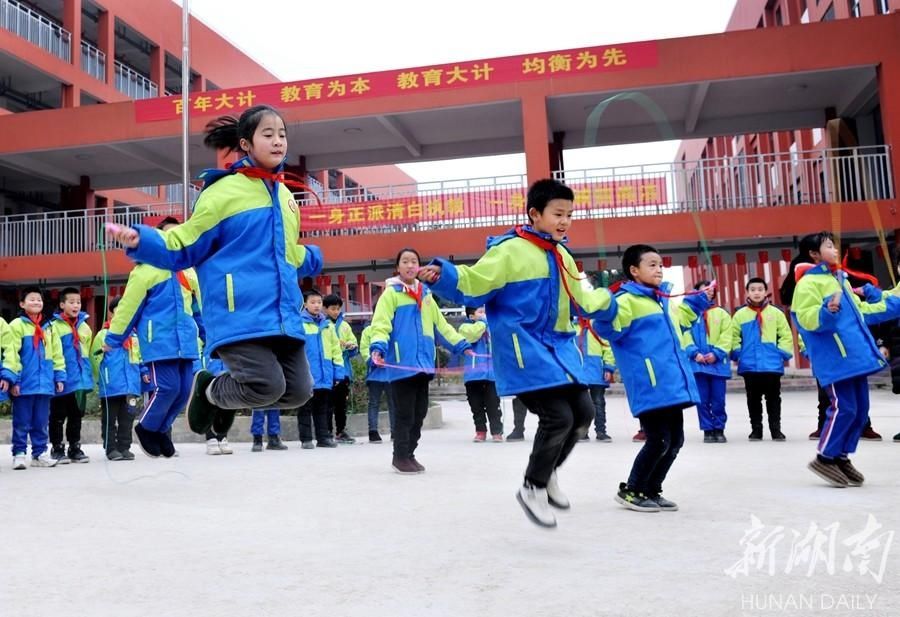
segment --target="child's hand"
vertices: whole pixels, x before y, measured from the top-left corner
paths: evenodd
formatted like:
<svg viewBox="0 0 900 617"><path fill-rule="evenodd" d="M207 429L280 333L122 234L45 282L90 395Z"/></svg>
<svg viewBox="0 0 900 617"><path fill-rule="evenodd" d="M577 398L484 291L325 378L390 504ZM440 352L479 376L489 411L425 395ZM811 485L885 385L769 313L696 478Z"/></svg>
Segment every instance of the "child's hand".
<svg viewBox="0 0 900 617"><path fill-rule="evenodd" d="M441 266L437 265L428 265L420 268L417 274L417 278L422 281L428 283L434 283L440 278L441 272Z"/></svg>
<svg viewBox="0 0 900 617"><path fill-rule="evenodd" d="M147 384L150 384L151 380L149 375L142 375L142 381Z"/></svg>
<svg viewBox="0 0 900 617"><path fill-rule="evenodd" d="M59 393L63 392L65 385L63 382L57 382L56 385L56 391Z"/></svg>
<svg viewBox="0 0 900 617"><path fill-rule="evenodd" d="M840 292L836 292L832 296L827 305L829 312L835 313L840 310L842 293Z"/></svg>
<svg viewBox="0 0 900 617"><path fill-rule="evenodd" d="M104 353L108 353L108 352L112 351L112 349L108 344L104 343L101 348Z"/></svg>
<svg viewBox="0 0 900 617"><path fill-rule="evenodd" d="M471 349L467 349L463 352L465 356L474 357L476 356L475 352Z"/></svg>
<svg viewBox="0 0 900 617"><path fill-rule="evenodd" d="M0 392L6 393L9 389L9 384L7 381L3 380L1 381L0 382Z"/></svg>
<svg viewBox="0 0 900 617"><path fill-rule="evenodd" d="M111 239L116 241L127 248L136 248L139 243L140 237L137 231L129 227L123 226L113 223L106 223L107 234Z"/></svg>
<svg viewBox="0 0 900 617"><path fill-rule="evenodd" d="M706 358L703 354L698 352L694 358L697 363L701 364L705 364L706 362Z"/></svg>
<svg viewBox="0 0 900 617"><path fill-rule="evenodd" d="M384 364L384 360L380 352L374 350L371 354L371 359L372 363L376 366L380 366Z"/></svg>
<svg viewBox="0 0 900 617"><path fill-rule="evenodd" d="M20 396L20 392L21 392L20 386L18 384L14 385L10 388L10 394L11 396L16 397Z"/></svg>
<svg viewBox="0 0 900 617"><path fill-rule="evenodd" d="M879 347L881 353L885 359L890 359L890 353L888 349L884 346Z"/></svg>
<svg viewBox="0 0 900 617"><path fill-rule="evenodd" d="M610 383L614 382L613 381L614 375L611 371L604 371L603 375L605 380L606 381Z"/></svg>
<svg viewBox="0 0 900 617"><path fill-rule="evenodd" d="M712 353L707 353L704 357L706 360L707 364L712 364L716 363L716 358L714 354Z"/></svg>

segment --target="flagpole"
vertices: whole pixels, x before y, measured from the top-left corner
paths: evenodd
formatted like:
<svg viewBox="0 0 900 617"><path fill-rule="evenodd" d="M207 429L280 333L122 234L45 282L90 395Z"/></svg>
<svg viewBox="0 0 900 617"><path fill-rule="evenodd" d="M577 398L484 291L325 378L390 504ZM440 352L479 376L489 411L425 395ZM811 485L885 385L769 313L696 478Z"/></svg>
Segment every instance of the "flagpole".
<svg viewBox="0 0 900 617"><path fill-rule="evenodd" d="M189 194L189 185L190 175L188 158L189 154L189 92L191 71L190 70L189 35L190 15L189 0L182 0L182 48L181 71L182 127L182 210L183 220L187 219L190 211Z"/></svg>

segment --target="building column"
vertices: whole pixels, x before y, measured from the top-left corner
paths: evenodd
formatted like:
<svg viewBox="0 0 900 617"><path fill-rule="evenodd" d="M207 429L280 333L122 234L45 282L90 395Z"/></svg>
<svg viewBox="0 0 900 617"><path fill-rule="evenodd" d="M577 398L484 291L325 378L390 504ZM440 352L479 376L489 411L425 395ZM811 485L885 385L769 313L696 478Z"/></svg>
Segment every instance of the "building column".
<svg viewBox="0 0 900 617"><path fill-rule="evenodd" d="M98 48L105 54L106 60L106 83L113 87L115 83L115 15L109 11L103 11L99 13L98 26L98 34L97 38Z"/></svg>
<svg viewBox="0 0 900 617"><path fill-rule="evenodd" d="M885 59L877 68L877 78L884 138L885 142L891 150L891 164L895 202L900 191L900 52L895 51L893 56Z"/></svg>
<svg viewBox="0 0 900 617"><path fill-rule="evenodd" d="M61 90L62 108L72 108L80 106L81 90L77 85L61 84Z"/></svg>
<svg viewBox="0 0 900 617"><path fill-rule="evenodd" d="M81 0L64 0L63 5L63 27L71 33L71 64L80 70L81 66L82 16L82 4Z"/></svg>
<svg viewBox="0 0 900 617"><path fill-rule="evenodd" d="M150 79L159 87L159 96L164 96L165 88L165 50L157 45L152 47L150 54Z"/></svg>
<svg viewBox="0 0 900 617"><path fill-rule="evenodd" d="M189 91L192 92L199 92L206 91L207 87L206 79L204 75L191 75Z"/></svg>
<svg viewBox="0 0 900 617"><path fill-rule="evenodd" d="M548 156L550 139L548 128L548 117L545 98L543 94L525 94L521 100L523 123L524 149L525 149L527 182L531 184L540 179L552 177Z"/></svg>

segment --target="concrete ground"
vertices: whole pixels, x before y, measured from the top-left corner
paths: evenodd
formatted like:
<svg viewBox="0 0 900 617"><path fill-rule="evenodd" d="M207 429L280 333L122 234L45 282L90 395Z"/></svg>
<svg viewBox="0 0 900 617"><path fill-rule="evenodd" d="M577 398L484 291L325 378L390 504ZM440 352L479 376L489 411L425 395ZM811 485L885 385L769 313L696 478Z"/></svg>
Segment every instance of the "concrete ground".
<svg viewBox="0 0 900 617"><path fill-rule="evenodd" d="M629 440L636 426L621 397L609 397L609 423L613 444L581 443L559 477L574 506L558 516L559 528L548 531L530 524L514 499L529 454L536 417L528 417L526 443L473 444L471 419L463 401L444 402L444 429L425 431L417 456L428 469L424 475L405 477L390 472L390 443L305 451L292 442L288 451L253 454L243 442L232 456L207 456L201 444L181 444L178 459L107 463L97 445L86 447L91 464L12 472L9 457L2 458L0 543L4 566L0 579L0 612L4 615L85 613L95 617L210 615L449 616L750 615L899 615L900 607L900 519L900 445L890 439L900 428L900 400L881 390L873 393L872 418L887 441L862 444L854 462L868 476L865 488L830 489L804 467L814 454L814 444L805 438L815 423L815 391L785 394L784 443L748 443L746 411L741 396L729 395L729 444L702 444L694 412L686 414L687 442L667 481L665 495L681 504L680 512L647 514L628 512L612 501L618 482L625 479L638 446Z"/></svg>

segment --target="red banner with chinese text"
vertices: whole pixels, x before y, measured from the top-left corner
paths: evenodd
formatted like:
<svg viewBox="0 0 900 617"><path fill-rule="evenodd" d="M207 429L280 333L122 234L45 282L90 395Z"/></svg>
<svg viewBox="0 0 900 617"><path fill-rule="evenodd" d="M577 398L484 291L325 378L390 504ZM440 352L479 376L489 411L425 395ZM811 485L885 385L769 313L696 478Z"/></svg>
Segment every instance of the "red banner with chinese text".
<svg viewBox="0 0 900 617"><path fill-rule="evenodd" d="M382 200L320 206L300 206L301 231L405 226L423 223L425 229L429 225L448 221L496 219L496 224L513 224L515 215L525 215L525 189L499 188L429 196L413 196ZM605 208L651 206L667 203L666 178L659 176L631 180L569 184L575 194L575 212Z"/></svg>
<svg viewBox="0 0 900 617"><path fill-rule="evenodd" d="M260 85L191 94L189 102L191 116L238 114L252 105L267 104L281 108L413 93L502 84L531 80L654 67L658 64L657 42L640 42L524 55L348 76ZM182 113L182 101L180 95L134 101L136 122L148 122L178 119Z"/></svg>

